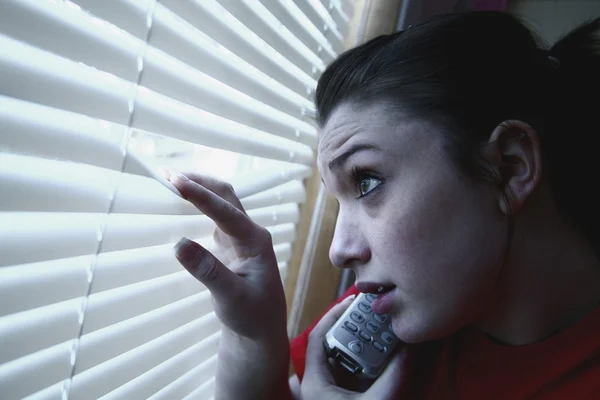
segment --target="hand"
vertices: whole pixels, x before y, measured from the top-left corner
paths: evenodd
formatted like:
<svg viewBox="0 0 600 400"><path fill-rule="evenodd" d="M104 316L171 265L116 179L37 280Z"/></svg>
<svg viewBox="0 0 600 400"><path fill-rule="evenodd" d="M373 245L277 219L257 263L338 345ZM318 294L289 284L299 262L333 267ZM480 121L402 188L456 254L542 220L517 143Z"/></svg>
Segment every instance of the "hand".
<svg viewBox="0 0 600 400"><path fill-rule="evenodd" d="M406 375L408 352L406 346L396 353L380 377L373 383L369 389L362 393L346 389L338 386L339 383L334 375L335 365L331 365L324 348L323 343L325 335L352 302L353 295L335 306L323 317L311 332L307 349L305 374L301 386L302 399L355 400L379 399L377 400L396 399L403 388Z"/></svg>
<svg viewBox="0 0 600 400"><path fill-rule="evenodd" d="M252 341L269 343L275 333L280 336L285 331L286 311L285 297L269 231L255 223L247 215L233 189L229 184L212 178L192 173L187 174L169 174L168 178L186 199L217 224L214 238L225 256L220 260L200 245L185 238L176 245L176 256L180 263L197 279L205 285L212 295L216 314L226 330Z"/></svg>

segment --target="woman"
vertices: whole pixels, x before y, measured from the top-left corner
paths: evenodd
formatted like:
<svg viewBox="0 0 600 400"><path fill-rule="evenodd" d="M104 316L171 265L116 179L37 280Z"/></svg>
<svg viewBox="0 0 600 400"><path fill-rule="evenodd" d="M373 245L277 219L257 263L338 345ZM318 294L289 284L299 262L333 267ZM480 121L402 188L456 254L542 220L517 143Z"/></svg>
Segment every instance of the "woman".
<svg viewBox="0 0 600 400"><path fill-rule="evenodd" d="M600 132L600 18L572 32L548 50L541 50L531 32L513 17L494 11L438 16L402 32L379 37L341 55L322 74L315 97L321 132L317 160L325 185L341 205L329 258L339 268L351 268L357 276L356 289L373 292L379 287L392 294L385 308L392 316L393 332L405 343L382 375L364 394L345 389L347 383L333 376L322 346L324 334L350 303L348 299L333 307L313 329L292 342L296 370L304 377L300 387L295 377L287 384L289 353L285 325L285 300L268 231L250 221L230 186L203 176L176 174L170 178L183 195L218 224L217 241L234 256L226 260L227 268L198 244L182 238L175 251L180 262L212 292L217 313L224 326L219 353L216 397L224 399L424 399L600 398L600 252L600 193L594 186L596 152L591 137Z"/></svg>

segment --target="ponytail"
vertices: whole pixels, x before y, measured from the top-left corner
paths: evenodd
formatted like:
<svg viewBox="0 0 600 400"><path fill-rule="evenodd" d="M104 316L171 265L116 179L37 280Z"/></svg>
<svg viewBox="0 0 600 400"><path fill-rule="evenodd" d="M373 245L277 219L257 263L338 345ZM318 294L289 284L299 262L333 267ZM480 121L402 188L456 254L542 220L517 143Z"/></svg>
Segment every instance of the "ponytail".
<svg viewBox="0 0 600 400"><path fill-rule="evenodd" d="M559 40L548 52L548 57L557 61L555 68L549 72L547 104L544 126L546 131L543 139L544 151L553 195L561 211L571 219L583 232L593 245L597 255L600 256L600 188L596 187L600 184L600 98L600 17L575 29Z"/></svg>

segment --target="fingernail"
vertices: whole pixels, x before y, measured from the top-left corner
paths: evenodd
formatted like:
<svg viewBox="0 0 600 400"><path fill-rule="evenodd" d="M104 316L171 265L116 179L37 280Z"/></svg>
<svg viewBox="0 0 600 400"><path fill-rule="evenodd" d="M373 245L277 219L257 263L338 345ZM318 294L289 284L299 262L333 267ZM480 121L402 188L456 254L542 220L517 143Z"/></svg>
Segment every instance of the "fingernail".
<svg viewBox="0 0 600 400"><path fill-rule="evenodd" d="M197 254L197 250L193 244L193 242L183 236L175 245L174 248L175 254L178 259L183 262L187 262L191 261L195 258Z"/></svg>
<svg viewBox="0 0 600 400"><path fill-rule="evenodd" d="M174 179L178 179L183 181L187 181L190 179L181 173L173 171L170 176L169 179L172 183Z"/></svg>
<svg viewBox="0 0 600 400"><path fill-rule="evenodd" d="M349 302L355 299L356 298L356 294L353 294L351 295L345 299Z"/></svg>

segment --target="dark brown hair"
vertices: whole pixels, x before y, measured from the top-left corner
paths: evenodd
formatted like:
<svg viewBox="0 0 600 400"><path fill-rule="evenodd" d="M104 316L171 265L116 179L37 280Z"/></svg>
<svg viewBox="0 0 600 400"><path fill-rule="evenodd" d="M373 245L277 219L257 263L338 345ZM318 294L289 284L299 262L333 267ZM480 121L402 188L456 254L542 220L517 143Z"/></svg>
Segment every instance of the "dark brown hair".
<svg viewBox="0 0 600 400"><path fill-rule="evenodd" d="M385 101L409 117L424 119L437 124L446 135L448 152L463 173L480 181L493 179L480 161L481 145L487 141L494 128L504 121L516 119L527 123L535 129L540 137L546 172L558 208L582 229L597 250L600 243L600 191L595 188L598 165L595 138L600 132L600 18L573 30L547 50L526 26L513 16L500 12L470 12L437 16L403 31L377 37L344 53L328 66L319 80L316 95L317 121L322 127L335 108L344 102L359 106L378 101Z"/></svg>

